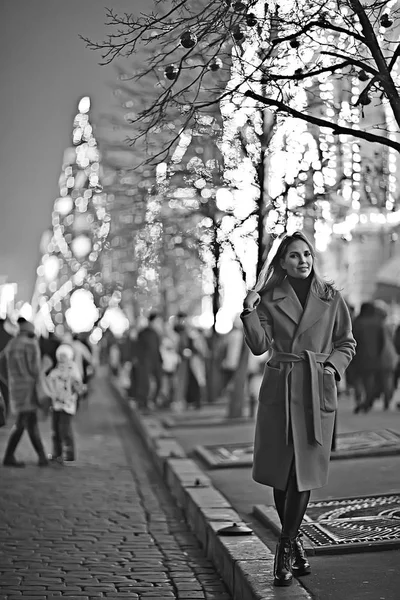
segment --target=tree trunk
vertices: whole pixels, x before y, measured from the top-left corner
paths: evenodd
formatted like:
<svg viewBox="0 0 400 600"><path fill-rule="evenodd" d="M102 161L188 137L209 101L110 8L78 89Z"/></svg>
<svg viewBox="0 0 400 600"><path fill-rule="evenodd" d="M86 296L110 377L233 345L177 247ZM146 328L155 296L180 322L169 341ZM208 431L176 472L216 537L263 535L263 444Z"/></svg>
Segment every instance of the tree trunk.
<svg viewBox="0 0 400 600"><path fill-rule="evenodd" d="M247 371L249 354L249 350L243 339L243 342L241 354L239 362L234 378L234 383L232 391L230 394L228 409L228 418L239 418L245 416L243 415L247 390Z"/></svg>
<svg viewBox="0 0 400 600"><path fill-rule="evenodd" d="M208 402L210 403L214 402L217 398L219 390L219 372L220 366L215 359L216 357L218 342L218 335L216 331L216 321L218 312L220 308L220 255L221 251L220 244L217 237L218 233L218 226L214 221L213 259L214 257L213 274L213 283L214 285L212 301L213 319L213 323L210 344L210 353L208 374L207 381L207 394Z"/></svg>
<svg viewBox="0 0 400 600"><path fill-rule="evenodd" d="M263 126L263 130L260 141L261 143L261 149L260 162L257 169L257 175L260 193L257 203L257 241L258 245L257 268L257 275L259 274L264 262L267 258L270 247L271 238L266 236L265 229L266 214L265 187L265 169L266 151L270 142L276 120L275 116L267 109L262 112ZM241 354L238 366L233 379L232 391L230 392L228 408L228 418L237 418L243 416L245 402L247 382L247 371L249 352L243 337L242 348Z"/></svg>

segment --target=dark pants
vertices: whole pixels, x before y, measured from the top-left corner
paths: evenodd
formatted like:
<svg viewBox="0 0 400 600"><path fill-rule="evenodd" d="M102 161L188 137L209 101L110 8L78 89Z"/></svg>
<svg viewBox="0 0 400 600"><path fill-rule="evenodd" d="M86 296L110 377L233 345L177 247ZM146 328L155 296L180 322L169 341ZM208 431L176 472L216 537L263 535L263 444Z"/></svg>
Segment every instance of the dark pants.
<svg viewBox="0 0 400 600"><path fill-rule="evenodd" d="M169 407L175 399L176 376L176 372L164 372L163 376L164 380L164 386L165 400L164 407Z"/></svg>
<svg viewBox="0 0 400 600"><path fill-rule="evenodd" d="M286 490L281 490L274 488L273 492L276 509L282 525L282 537L286 537L293 539L298 535L304 515L308 505L310 494L310 490L300 491L298 489L297 480L295 470L294 461L293 461L288 480Z"/></svg>
<svg viewBox="0 0 400 600"><path fill-rule="evenodd" d="M149 403L156 405L157 401L162 385L162 372L161 365L157 368L150 369L147 365L138 364L137 375L136 398L139 408L148 408Z"/></svg>
<svg viewBox="0 0 400 600"><path fill-rule="evenodd" d="M11 431L4 458L6 460L14 459L14 453L26 428L30 439L30 440L40 460L45 460L46 457L39 430L36 411L28 411L19 413L15 424Z"/></svg>
<svg viewBox="0 0 400 600"><path fill-rule="evenodd" d="M7 417L9 413L9 393L7 385L5 385L1 380L0 382L0 392L3 397L5 405L6 415Z"/></svg>
<svg viewBox="0 0 400 600"><path fill-rule="evenodd" d="M53 458L64 458L68 461L75 461L75 448L72 427L72 415L62 411L53 411L52 416L52 430L53 452Z"/></svg>
<svg viewBox="0 0 400 600"><path fill-rule="evenodd" d="M368 411L372 406L374 401L376 390L377 371L372 369L368 371L358 372L355 377L354 385L355 393L356 409L362 408Z"/></svg>
<svg viewBox="0 0 400 600"><path fill-rule="evenodd" d="M383 392L384 398L384 406L386 410L388 408L393 395L393 372L386 370L371 370L358 373L355 379L355 390L356 408L362 408L367 411L371 409L375 399L380 397Z"/></svg>

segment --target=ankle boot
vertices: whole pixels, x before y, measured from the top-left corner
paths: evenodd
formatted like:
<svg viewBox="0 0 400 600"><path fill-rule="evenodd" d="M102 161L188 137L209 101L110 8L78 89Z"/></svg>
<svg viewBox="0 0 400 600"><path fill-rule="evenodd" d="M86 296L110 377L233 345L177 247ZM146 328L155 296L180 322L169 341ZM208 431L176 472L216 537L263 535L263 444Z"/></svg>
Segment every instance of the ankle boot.
<svg viewBox="0 0 400 600"><path fill-rule="evenodd" d="M287 586L291 585L293 577L292 576L291 564L292 560L292 541L288 538L283 538L281 537L277 545L276 549L274 565L274 586Z"/></svg>
<svg viewBox="0 0 400 600"><path fill-rule="evenodd" d="M311 571L311 567L301 540L301 534L298 534L294 539L292 543L292 556L293 554L292 569L293 575L297 577L309 574Z"/></svg>

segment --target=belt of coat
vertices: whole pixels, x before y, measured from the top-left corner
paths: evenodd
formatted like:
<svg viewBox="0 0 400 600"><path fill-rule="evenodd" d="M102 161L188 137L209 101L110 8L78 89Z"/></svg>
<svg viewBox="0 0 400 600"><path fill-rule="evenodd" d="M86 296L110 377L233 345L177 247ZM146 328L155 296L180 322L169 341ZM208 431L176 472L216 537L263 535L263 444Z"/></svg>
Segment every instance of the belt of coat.
<svg viewBox="0 0 400 600"><path fill-rule="evenodd" d="M304 350L299 354L274 351L271 360L284 364L285 376L285 386L284 391L286 423L286 443L288 443L289 437L289 394L288 385L289 375L293 368L294 363L304 361L308 363L310 375L310 389L309 391L311 400L313 421L313 433L315 441L321 446L323 443L320 411L319 388L317 363L325 363L330 354L322 353L318 353L308 350Z"/></svg>

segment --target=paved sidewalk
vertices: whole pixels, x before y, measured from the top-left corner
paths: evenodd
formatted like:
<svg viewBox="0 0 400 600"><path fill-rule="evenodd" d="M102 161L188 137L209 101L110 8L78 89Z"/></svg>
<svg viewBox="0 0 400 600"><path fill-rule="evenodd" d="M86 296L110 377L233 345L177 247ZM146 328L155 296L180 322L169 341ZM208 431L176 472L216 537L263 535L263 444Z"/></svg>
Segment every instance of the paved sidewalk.
<svg viewBox="0 0 400 600"><path fill-rule="evenodd" d="M229 600L231 596L184 519L156 470L123 409L111 392L106 381L99 378L87 403L76 418L77 463L62 467L39 468L28 440L24 438L17 451L18 457L27 463L26 469L0 468L0 600L34 600L67 597L81 600L98 598L158 600L177 599ZM9 431L9 427L0 429L0 451L2 456ZM49 422L40 424L48 450L50 446Z"/></svg>
<svg viewBox="0 0 400 600"><path fill-rule="evenodd" d="M288 588L282 589L272 587L272 570L273 554L277 539L275 532L258 521L252 512L255 505L273 505L271 490L254 482L251 477L251 467L210 469L195 451L197 446L249 442L253 440L255 422L216 423L222 415L221 407L205 407L200 411L189 411L177 417L170 413L155 412L150 415L140 414L133 403L131 407L132 417L164 475L165 479L195 532L220 572L236 600L271 600L283 597L287 600L400 600L400 550L364 548L365 552L317 555L311 557L312 575L301 578ZM312 501L342 497L400 493L400 455L343 459L332 461L330 480L326 487L313 492ZM400 433L400 411L393 409L384 413L378 403L372 413L353 416L351 400L340 398L338 432L390 429ZM227 538L216 535L217 530L230 522L247 523L255 532L247 538ZM205 488L196 494L186 487L195 474ZM175 427L167 424L171 419L175 421ZM210 424L205 426L208 417ZM393 515L395 521L400 517Z"/></svg>

